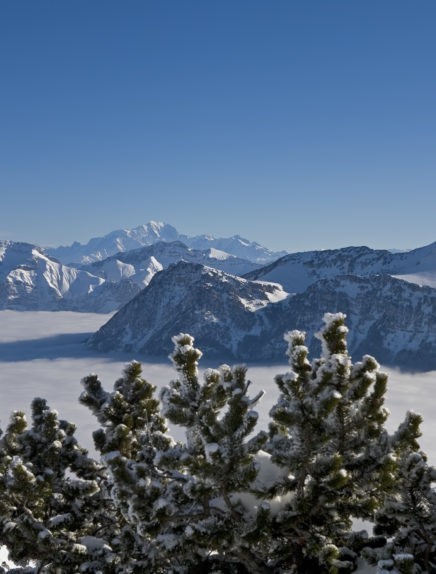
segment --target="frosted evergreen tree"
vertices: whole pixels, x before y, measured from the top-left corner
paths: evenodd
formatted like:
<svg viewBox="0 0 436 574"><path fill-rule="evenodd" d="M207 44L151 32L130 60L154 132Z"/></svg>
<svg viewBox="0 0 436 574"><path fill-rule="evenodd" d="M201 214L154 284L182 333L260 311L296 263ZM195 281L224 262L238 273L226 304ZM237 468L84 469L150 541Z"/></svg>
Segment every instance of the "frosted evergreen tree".
<svg viewBox="0 0 436 574"><path fill-rule="evenodd" d="M405 423L401 426L393 438L397 456L396 488L393 494L387 496L383 505L377 512L375 531L388 537L389 542L384 550L383 568L390 561L394 570L402 574L429 573L436 572L436 491L434 485L436 481L436 469L428 464L426 455L420 450L417 440L420 435L419 426L422 418L414 413L409 413Z"/></svg>
<svg viewBox="0 0 436 574"><path fill-rule="evenodd" d="M262 543L267 531L268 510L261 504L256 508L244 506L244 496L250 491L257 474L256 454L266 441L266 433L258 433L250 437L259 416L253 408L263 393L251 398L247 394L250 382L246 380L246 368L239 366L232 369L224 364L219 370L208 369L204 375L204 382L199 382L198 363L202 353L193 346L194 339L185 333L173 338L175 348L172 359L179 376L161 391L163 414L172 422L186 428L186 440L163 453L158 463L172 472L177 471L178 476L165 503L165 524L160 537L164 549L171 552L174 570L178 572L239 572L254 573L271 571L266 567L265 550Z"/></svg>
<svg viewBox="0 0 436 574"><path fill-rule="evenodd" d="M159 400L154 396L155 388L142 377L142 368L140 363L134 361L126 366L123 376L115 382L113 392L106 392L96 375L91 375L82 380L85 389L79 400L91 409L101 424L101 428L93 434L95 443L109 472L106 488L117 514L118 531L116 541L111 542L123 566L122 572L142 572L156 564L155 539L161 527L159 512L156 511L165 492L168 477L157 468L154 462L157 453L167 449L172 441L166 434L165 422L159 412ZM158 572L157 568L152 571Z"/></svg>
<svg viewBox="0 0 436 574"><path fill-rule="evenodd" d="M24 414L16 411L0 440L0 544L7 545L12 560L22 565L12 572L27 574L75 573L128 574L196 574L212 572L224 574L343 574L352 571L359 555L378 565L378 574L428 574L435 572L436 500L434 485L436 474L419 448L420 416L410 412L395 433L389 434L384 427L388 414L384 406L387 378L373 357L366 356L354 365L347 351L344 314L325 315L321 357L310 361L303 332L288 333L290 372L275 377L280 393L272 412L269 433L256 431L258 416L255 408L263 393L250 398L245 366L208 368L200 378L198 365L201 355L190 335L182 334L174 337L173 363L178 374L156 398L156 389L142 377L141 365L135 361L128 365L109 393L95 374L84 378L80 401L94 413L100 425L93 437L102 462L94 461L76 441L74 425L59 418L43 399L34 399L29 429ZM351 531L353 518L375 520L376 536ZM184 431L183 438L176 443L167 432L167 420Z"/></svg>
<svg viewBox="0 0 436 574"><path fill-rule="evenodd" d="M298 572L306 572L313 568L320 571L353 570L356 556L355 549L369 543L366 539L350 533L352 518L371 519L387 493L395 489L395 449L384 425L388 412L383 405L387 378L373 357L365 356L362 361L353 365L347 350L345 316L340 314L328 314L324 317L325 325L319 336L322 342L322 356L310 363L303 332L293 331L288 334L290 371L275 378L281 393L278 402L271 410L270 440L268 448L273 461L287 469L289 477L273 488L270 494L289 495L290 499L274 521L276 565L296 567Z"/></svg>
<svg viewBox="0 0 436 574"><path fill-rule="evenodd" d="M29 429L23 412L13 412L10 423L0 442L0 543L8 547L10 558L16 563L26 564L31 560L37 565L33 568L19 568L13 572L84 572L111 571L110 566L116 558L104 539L109 520L100 488L104 475L102 465L88 457L86 450L79 446L74 436L75 428L73 424L59 419L57 413L48 407L45 400L37 398L32 402L32 424Z"/></svg>

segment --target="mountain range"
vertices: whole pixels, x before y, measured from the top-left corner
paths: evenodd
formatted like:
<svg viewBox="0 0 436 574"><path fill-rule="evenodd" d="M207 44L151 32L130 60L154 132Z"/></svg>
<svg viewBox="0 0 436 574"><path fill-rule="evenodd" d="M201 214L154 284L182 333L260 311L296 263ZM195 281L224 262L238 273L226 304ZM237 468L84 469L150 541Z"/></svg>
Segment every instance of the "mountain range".
<svg viewBox="0 0 436 574"><path fill-rule="evenodd" d="M30 309L117 312L88 342L89 346L103 352L127 351L139 358L167 355L171 348L171 337L179 332L190 332L207 357L235 361L285 361L284 331L296 328L306 331L308 344L315 354L319 351L319 343L315 336L325 312L345 312L350 330L349 347L352 354L373 354L383 364L414 370L436 369L436 243L403 253L359 247L285 254L262 266L258 260L273 253L255 243L233 238L217 240L210 238L208 248L197 249L181 242L171 225L151 223L131 231L126 237L147 237L151 244L127 250L127 239L116 254L103 258L103 248L108 250L108 237L120 238L119 231L91 241L85 246L76 247L76 254L81 253L81 263L67 265L46 251L33 245L6 241L0 242L0 309ZM233 253L218 248L217 244L237 247ZM242 244L247 258L236 255ZM162 236L172 237L172 241L163 241Z"/></svg>
<svg viewBox="0 0 436 574"><path fill-rule="evenodd" d="M50 257L39 247L26 243L6 241L0 241L0 309L29 310L63 310L97 312L107 313L119 308L130 300L133 296L139 292L140 287L129 281L108 282L100 277L85 270L63 265L58 261Z"/></svg>
<svg viewBox="0 0 436 574"><path fill-rule="evenodd" d="M376 250L365 247L348 247L340 249L302 252L287 255L266 266L248 273L246 277L253 280L259 279L281 283L289 292L302 292L310 285L318 280L339 275L349 275L368 276L380 274L387 274L420 285L425 285L436 288L436 242L429 245L406 252L393 252L385 250Z"/></svg>
<svg viewBox="0 0 436 574"><path fill-rule="evenodd" d="M181 260L203 264L238 275L257 269L261 265L213 248L200 251L190 248L178 241L167 243L160 241L149 246L125 252L121 252L100 261L96 261L85 265L64 265L39 247L27 243L0 241L0 309L35 310L66 310L105 313L113 312L121 307L149 283L154 274Z"/></svg>
<svg viewBox="0 0 436 574"><path fill-rule="evenodd" d="M89 263L102 260L114 254L152 245L160 241L165 242L171 242L178 241L193 249L202 251L207 250L216 250L224 252L239 258L261 264L265 264L285 255L286 251L274 252L256 243L243 238L237 235L229 238L218 238L208 235L188 236L180 233L171 225L161 222L152 221L132 229L115 230L102 237L93 238L84 245L76 242L69 246L63 246L47 249L47 254L66 264Z"/></svg>
<svg viewBox="0 0 436 574"><path fill-rule="evenodd" d="M373 275L366 277L354 275L340 275L313 282L303 293L289 294L278 284L246 280L198 265L180 262L152 278L150 284L109 320L88 342L89 346L99 351L112 352L121 350L148 357L167 355L171 348L171 336L179 332L190 332L207 357L223 360L256 362L285 360L286 345L283 336L286 331L297 328L307 332L307 344L316 355L320 352L320 344L316 337L324 313L341 311L347 314L347 324L350 329L349 348L352 355L374 354L382 364L415 370L436 369L436 289L418 285L386 275Z"/></svg>
<svg viewBox="0 0 436 574"><path fill-rule="evenodd" d="M126 278L144 288L149 283L154 274L165 269L170 265L182 260L193 263L198 263L236 275L242 275L261 267L261 265L213 248L202 250L193 249L178 241L168 242L159 241L151 245L125 252L120 252L105 259L81 266L81 268L108 281L117 282Z"/></svg>

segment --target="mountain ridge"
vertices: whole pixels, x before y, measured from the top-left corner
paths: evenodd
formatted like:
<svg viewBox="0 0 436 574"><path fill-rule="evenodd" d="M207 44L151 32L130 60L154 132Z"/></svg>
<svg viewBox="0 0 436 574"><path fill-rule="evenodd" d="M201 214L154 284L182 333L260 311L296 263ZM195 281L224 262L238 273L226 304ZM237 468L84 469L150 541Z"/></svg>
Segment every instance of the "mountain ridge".
<svg viewBox="0 0 436 574"><path fill-rule="evenodd" d="M304 290L312 283L323 278L346 274L350 274L368 276L376 274L388 274L414 283L436 287L436 241L426 246L420 247L407 252L392 253L386 250L375 250L365 246L349 247L330 250L300 252L288 254L261 268L245 274L244 277L251 280L263 280L281 283L288 292L300 292Z"/></svg>
<svg viewBox="0 0 436 574"><path fill-rule="evenodd" d="M275 252L268 249L255 242L250 241L237 235L227 238L218 238L208 235L189 236L178 232L173 226L162 222L152 221L131 229L119 229L111 232L102 237L91 238L85 245L75 242L71 245L45 249L48 254L58 259L65 264L76 263L84 264L102 260L116 253L127 251L149 245L159 241L171 242L180 241L189 247L199 250L215 248L235 256L255 262L264 264L285 254L285 251Z"/></svg>
<svg viewBox="0 0 436 574"><path fill-rule="evenodd" d="M188 332L195 337L198 345L208 357L251 362L284 361L286 346L283 336L286 331L296 328L307 332L307 343L315 353L319 352L316 334L321 325L321 319L326 312L343 312L348 316L347 323L350 327L350 349L353 355L374 354L384 364L411 370L436 369L436 289L418 285L387 275L377 275L366 277L351 275L339 275L314 282L303 292L291 295L279 285L235 278L225 273L199 271L203 267L181 261L155 276L148 286L118 312L89 339L89 346L103 352L122 350L146 357L165 356L171 350L171 337L178 332ZM261 296L255 289L264 289Z"/></svg>
<svg viewBox="0 0 436 574"><path fill-rule="evenodd" d="M215 247L197 251L179 241L167 242L156 240L153 244L117 254L91 264L73 267L65 265L37 246L25 243L0 241L0 309L41 310L67 310L106 313L115 311L115 316L89 341L95 348L108 352L117 348L156 356L166 354L170 349L172 336L181 330L191 332L211 358L220 355L227 361L283 361L285 354L284 331L296 328L307 331L310 347L316 349L315 333L325 312L345 312L350 329L350 348L354 352L375 354L384 364L411 369L436 368L436 242L405 252L395 253L385 250L374 250L364 246L288 254L265 266L241 259ZM162 228L158 226L150 230L156 239ZM134 300L136 307L132 316L129 310Z"/></svg>

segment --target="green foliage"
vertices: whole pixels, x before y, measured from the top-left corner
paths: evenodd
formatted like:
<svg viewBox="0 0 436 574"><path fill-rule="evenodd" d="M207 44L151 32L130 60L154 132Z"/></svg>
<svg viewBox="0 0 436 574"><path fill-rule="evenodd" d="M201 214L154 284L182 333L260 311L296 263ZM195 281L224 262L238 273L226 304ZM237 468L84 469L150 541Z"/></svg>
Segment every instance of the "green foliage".
<svg viewBox="0 0 436 574"><path fill-rule="evenodd" d="M325 315L325 327L319 335L323 344L322 356L310 363L303 333L294 331L287 334L291 372L275 377L280 393L277 404L271 409L270 440L268 446L273 461L286 469L288 478L281 488L296 493L273 523L276 536L276 556L282 555L285 560L291 546L296 567L304 570L307 560L318 556L319 564L330 564L334 570L339 553L339 548L347 544L353 518L371 519L386 493L394 487L394 450L387 432L383 426L388 414L383 404L387 378L373 358L366 355L362 361L353 365L347 351L346 339L347 331L342 314L330 315ZM275 485L272 493L276 493L279 485Z"/></svg>
<svg viewBox="0 0 436 574"><path fill-rule="evenodd" d="M267 437L265 433L259 433L248 438L256 426L258 415L252 408L261 397L262 392L252 399L247 394L249 383L246 379L246 369L242 367L231 368L225 365L218 370L209 369L205 372L203 384L199 382L197 364L201 354L193 346L193 338L183 333L173 339L175 348L172 358L179 377L161 392L163 414L172 422L186 426L186 443L176 445L159 457L159 464L171 472L183 477L173 502L170 492L166 502L174 508L177 515L176 523L167 515L169 526L167 530L177 542L172 560L179 561L181 555L183 563L203 564L202 568L209 569L211 560L203 558L213 550L213 562L240 563L249 571L256 572L261 559L253 542L262 537L260 526L265 522L264 509L251 509L252 513L247 513L238 495L250 491L257 474L255 455L265 443ZM180 564L180 572L185 570Z"/></svg>
<svg viewBox="0 0 436 574"><path fill-rule="evenodd" d="M102 544L99 552L87 548L88 537L103 531L106 523L105 501L101 496L100 483L103 476L102 465L88 457L86 451L78 445L74 436L75 426L58 418L57 413L48 407L45 400L37 398L32 402L32 424L29 429L23 412L13 412L10 423L0 441L0 543L7 546L12 560L25 563L30 559L45 567L44 572L57 572L58 568L72 572L81 565L83 572L92 571L96 561L110 564L113 558L112 553ZM98 525L93 521L98 517Z"/></svg>
<svg viewBox="0 0 436 574"><path fill-rule="evenodd" d="M92 459L74 438L75 426L57 417L42 398L33 400L30 428L23 413L15 412L0 441L0 543L8 547L11 559L20 564L12 573L123 573L190 574L214 572L225 574L345 574L354 570L358 556L379 564L379 573L413 574L436 571L436 495L433 486L436 474L419 448L420 416L409 412L397 431L390 435L384 426L389 413L384 406L387 378L374 358L366 356L354 365L347 351L344 315L326 315L321 335L322 356L310 362L303 332L293 331L287 335L290 371L275 378L280 395L270 412L269 432L256 430L258 415L255 408L263 393L249 397L250 383L245 366L223 366L199 374L200 353L189 334L174 336L173 362L177 375L156 397L156 389L142 377L141 365L135 361L128 365L109 393L95 374L84 378L80 402L92 411L101 427L93 434L100 461ZM376 521L376 536L351 531L354 518ZM185 429L183 439L176 442L168 433L167 422Z"/></svg>

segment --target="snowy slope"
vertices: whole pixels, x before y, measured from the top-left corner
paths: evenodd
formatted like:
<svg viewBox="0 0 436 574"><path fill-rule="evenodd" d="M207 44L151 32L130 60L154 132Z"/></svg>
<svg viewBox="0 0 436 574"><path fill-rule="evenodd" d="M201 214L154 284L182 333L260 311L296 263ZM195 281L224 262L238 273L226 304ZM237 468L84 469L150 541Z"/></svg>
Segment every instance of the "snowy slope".
<svg viewBox="0 0 436 574"><path fill-rule="evenodd" d="M60 301L66 302L76 299L82 299L103 283L102 279L87 272L65 266L47 256L42 250L32 244L3 241L0 244L0 308L19 309L58 309Z"/></svg>
<svg viewBox="0 0 436 574"><path fill-rule="evenodd" d="M383 364L418 371L436 368L436 290L428 287L422 287L385 275L363 277L347 275L318 281L310 286L303 292L289 298L280 305L281 309L266 309L266 313L274 328L271 336L273 352L264 354L276 357L275 347L280 345L280 334L291 327L307 331L309 345L315 354L320 353L319 342L315 336L320 326L320 318L326 312L344 312L347 316L347 325L350 329L348 342L351 353L355 356L372 353ZM257 352L258 357L262 352L260 347Z"/></svg>
<svg viewBox="0 0 436 574"><path fill-rule="evenodd" d="M35 310L65 310L103 312L111 312L120 307L138 293L140 288L132 282L122 281L116 283L109 283L102 278L87 271L63 265L54 259L48 256L38 247L30 244L7 241L0 241L0 309Z"/></svg>
<svg viewBox="0 0 436 574"><path fill-rule="evenodd" d="M341 311L347 314L347 323L351 329L349 343L351 352L360 355L367 353L374 354L384 364L416 370L436 368L436 289L422 287L385 275L362 277L347 275L316 281L303 292L290 297L278 285L248 281L202 266L181 262L155 276L148 287L123 308L89 340L90 346L100 351L125 350L144 356L167 355L171 347L171 337L181 331L191 333L209 357L220 357L226 360L261 361L284 360L286 347L282 334L295 328L306 331L310 347L318 354L320 348L315 333L319 330L323 313Z"/></svg>
<svg viewBox="0 0 436 574"><path fill-rule="evenodd" d="M71 245L47 249L47 253L65 263L89 263L102 260L119 252L124 252L153 244L159 241L169 242L180 241L189 247L199 250L215 249L240 258L249 260L257 263L264 264L284 255L286 252L274 252L260 245L237 236L229 238L217 238L207 235L202 235L191 237L181 234L172 226L164 223L152 221L132 229L124 229L116 230L102 237L93 238L85 245L76 242Z"/></svg>
<svg viewBox="0 0 436 574"><path fill-rule="evenodd" d="M153 277L149 285L121 310L90 339L89 346L102 351L132 351L151 356L160 356L168 354L172 347L171 337L179 332L190 332L196 337L203 350L211 357L221 356L238 357L240 341L247 336L256 336L265 329L262 316L255 314L258 310L271 305L276 305L288 296L279 285L251 282L199 264L180 262Z"/></svg>
<svg viewBox="0 0 436 574"><path fill-rule="evenodd" d="M281 283L287 291L296 293L304 291L309 285L319 280L346 274L361 276L368 276L380 274L389 274L417 284L436 287L436 243L407 252L395 253L385 250L374 250L367 247L349 247L333 250L301 252L287 255L272 263L258 270L248 273L245 277L252 280L258 279Z"/></svg>
<svg viewBox="0 0 436 574"><path fill-rule="evenodd" d="M415 249L405 253L399 253L395 254L395 259L399 270L392 273L400 278L417 284L430 286L436 288L436 241L430 245Z"/></svg>
<svg viewBox="0 0 436 574"><path fill-rule="evenodd" d="M179 261L185 261L193 263L200 263L238 276L260 267L259 265L215 249L197 250L190 248L180 242L172 242L168 243L159 241L153 245L122 253L118 253L102 261L95 262L83 268L94 274L110 281L118 281L127 278L143 287L148 285L154 274Z"/></svg>

